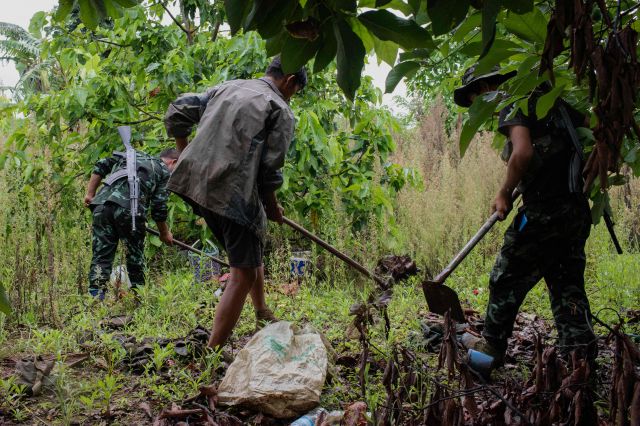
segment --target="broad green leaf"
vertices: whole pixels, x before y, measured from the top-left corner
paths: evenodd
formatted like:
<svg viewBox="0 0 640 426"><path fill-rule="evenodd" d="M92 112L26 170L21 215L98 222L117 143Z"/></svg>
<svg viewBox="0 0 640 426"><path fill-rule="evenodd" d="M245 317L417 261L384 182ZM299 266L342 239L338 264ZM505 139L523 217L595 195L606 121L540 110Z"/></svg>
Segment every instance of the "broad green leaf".
<svg viewBox="0 0 640 426"><path fill-rule="evenodd" d="M54 15L54 19L59 22L64 20L68 15L76 2L75 0L59 0L57 9Z"/></svg>
<svg viewBox="0 0 640 426"><path fill-rule="evenodd" d="M605 210L609 212L611 211L609 196L609 193L598 190L591 198L593 202L591 210L592 222L594 226L599 224Z"/></svg>
<svg viewBox="0 0 640 426"><path fill-rule="evenodd" d="M479 58L481 58L488 52L495 39L496 27L496 19L502 5L502 0L485 0L482 10L482 51Z"/></svg>
<svg viewBox="0 0 640 426"><path fill-rule="evenodd" d="M41 38L41 30L46 23L46 12L40 11L34 14L30 20L28 31L37 38Z"/></svg>
<svg viewBox="0 0 640 426"><path fill-rule="evenodd" d="M608 187L616 186L620 186L625 184L628 182L628 178L624 175L618 173L614 175L610 175L608 178Z"/></svg>
<svg viewBox="0 0 640 426"><path fill-rule="evenodd" d="M282 68L284 73L293 73L297 71L307 63L317 52L319 45L319 40L311 41L307 39L298 39L287 35L283 45L281 54Z"/></svg>
<svg viewBox="0 0 640 426"><path fill-rule="evenodd" d="M427 11L431 20L431 25L434 35L441 35L447 33L461 23L466 17L470 4L469 0L458 0L454 1L448 0L427 0Z"/></svg>
<svg viewBox="0 0 640 426"><path fill-rule="evenodd" d="M288 36L287 32L283 30L277 35L273 37L269 38L265 41L265 48L268 57L274 56L281 52L285 41Z"/></svg>
<svg viewBox="0 0 640 426"><path fill-rule="evenodd" d="M335 10L349 12L355 12L357 8L357 0L327 0L326 2L330 4Z"/></svg>
<svg viewBox="0 0 640 426"><path fill-rule="evenodd" d="M536 105L536 118L540 119L544 118L555 103L558 98L562 93L564 89L565 85L557 85L552 90L538 98Z"/></svg>
<svg viewBox="0 0 640 426"><path fill-rule="evenodd" d="M114 0L103 0L106 10L107 15L112 18L116 19L121 17L123 13L122 11L122 7Z"/></svg>
<svg viewBox="0 0 640 426"><path fill-rule="evenodd" d="M226 14L231 29L231 33L234 34L241 29L244 18L248 12L251 2L243 0L224 0Z"/></svg>
<svg viewBox="0 0 640 426"><path fill-rule="evenodd" d="M163 243L161 241L157 236L149 236L148 240L152 246L157 247L161 247Z"/></svg>
<svg viewBox="0 0 640 426"><path fill-rule="evenodd" d="M277 5L266 10L259 12L265 15L263 18L258 21L257 28L260 35L265 39L277 35L282 29L285 20L297 5L296 0L278 0Z"/></svg>
<svg viewBox="0 0 640 426"><path fill-rule="evenodd" d="M76 101L78 102L81 107L84 107L89 94L88 92L85 88L79 87L75 89L74 93Z"/></svg>
<svg viewBox="0 0 640 426"><path fill-rule="evenodd" d="M418 0L414 0L417 4L417 8L413 11L413 18L418 25L422 26L430 23L430 18L427 11L427 6L426 1Z"/></svg>
<svg viewBox="0 0 640 426"><path fill-rule="evenodd" d="M384 6L392 1L390 0L375 0L375 7L378 8Z"/></svg>
<svg viewBox="0 0 640 426"><path fill-rule="evenodd" d="M486 100L484 96L477 96L468 111L469 117L464 124L461 132L459 141L460 155L463 157L471 141L478 130L488 119L492 117L495 108L499 101L498 99Z"/></svg>
<svg viewBox="0 0 640 426"><path fill-rule="evenodd" d="M509 86L510 88L509 93L514 96L526 96L528 97L531 92L543 82L546 80L546 76L538 76L537 70L532 70L528 72L520 71L519 70L518 75L509 81Z"/></svg>
<svg viewBox="0 0 640 426"><path fill-rule="evenodd" d="M526 73L535 72L537 73L537 67L535 67L539 64L540 58L537 56L533 56L533 55L526 58L522 61L518 67L518 75L522 75Z"/></svg>
<svg viewBox="0 0 640 426"><path fill-rule="evenodd" d="M410 51L401 52L399 56L399 61L404 61L412 59L427 59L431 57L433 50L429 49L414 49Z"/></svg>
<svg viewBox="0 0 640 426"><path fill-rule="evenodd" d="M475 74L478 75L484 74L492 71L495 66L500 64L507 59L521 52L519 50L499 48L494 42L494 44L487 54L478 61L475 71Z"/></svg>
<svg viewBox="0 0 640 426"><path fill-rule="evenodd" d="M371 34L367 27L362 24L358 19L352 18L347 18L347 21L351 27L353 31L361 40L364 46L367 53L371 52L374 48L374 38Z"/></svg>
<svg viewBox="0 0 640 426"><path fill-rule="evenodd" d="M6 315L9 315L12 311L10 304L10 302L6 294L6 292L4 287L0 282L0 312L2 312Z"/></svg>
<svg viewBox="0 0 640 426"><path fill-rule="evenodd" d="M361 74L364 67L364 59L366 52L363 44L359 37L355 34L345 20L339 19L334 22L334 29L337 46L337 82L339 86L343 91L349 100L353 100L357 89L360 85Z"/></svg>
<svg viewBox="0 0 640 426"><path fill-rule="evenodd" d="M435 45L429 33L414 21L401 18L394 14L386 10L366 11L357 17L375 36L382 40L395 42L405 49L422 48L434 48Z"/></svg>
<svg viewBox="0 0 640 426"><path fill-rule="evenodd" d="M478 56L482 53L483 45L481 41L475 42L475 41L469 43L460 49L460 53L466 56L472 57L473 56ZM521 46L511 40L499 39L492 44L491 49L502 49L504 50L509 49L513 50L522 48Z"/></svg>
<svg viewBox="0 0 640 426"><path fill-rule="evenodd" d="M640 145L637 145L631 149L625 156L624 158L624 162L631 164L636 162L639 157L640 159L639 153L640 149ZM3 164L0 158L0 165ZM581 128L576 129L580 131ZM593 138L593 134L591 134L592 139ZM0 169L2 169L1 165Z"/></svg>
<svg viewBox="0 0 640 426"><path fill-rule="evenodd" d="M117 3L122 7L127 8L133 7L139 4L141 2L138 0L113 0Z"/></svg>
<svg viewBox="0 0 640 426"><path fill-rule="evenodd" d="M506 29L513 34L522 39L529 42L542 44L545 42L547 29L547 23L546 19L542 13L537 7L534 10L523 15L509 14L502 22Z"/></svg>
<svg viewBox="0 0 640 426"><path fill-rule="evenodd" d="M410 77L417 72L420 67L420 63L413 61L405 61L407 62L402 62L395 66L389 73L386 78L385 85L385 93L391 93L395 88L400 81L405 77Z"/></svg>
<svg viewBox="0 0 640 426"><path fill-rule="evenodd" d="M335 35L332 27L323 26L322 41L320 48L317 53L314 61L313 72L318 73L328 66L335 57L336 56L337 48Z"/></svg>
<svg viewBox="0 0 640 426"><path fill-rule="evenodd" d="M147 74L148 74L162 66L160 63L156 62L151 62L144 70L146 75Z"/></svg>
<svg viewBox="0 0 640 426"><path fill-rule="evenodd" d="M421 4L422 4L422 0L408 0L408 4L409 4L412 10L414 15L416 15L419 13Z"/></svg>
<svg viewBox="0 0 640 426"><path fill-rule="evenodd" d="M595 142L595 137L594 137L592 129L584 127L577 127L576 130L577 136L578 134L579 139L583 145L591 144ZM625 161L626 163L627 159L625 156ZM633 163L633 160L628 161Z"/></svg>
<svg viewBox="0 0 640 426"><path fill-rule="evenodd" d="M396 61L397 56L398 52L398 44L388 41L383 41L377 38L378 37L373 37L374 44L374 48L376 55L378 59L378 65L380 65L382 61L393 67Z"/></svg>
<svg viewBox="0 0 640 426"><path fill-rule="evenodd" d="M95 5L95 1L89 0L77 0L80 8L80 16L81 20L86 27L92 30L96 28L99 22L99 18L100 14L98 10Z"/></svg>
<svg viewBox="0 0 640 426"><path fill-rule="evenodd" d="M456 28L451 40L455 42L461 42L465 40L469 35L472 31L481 26L481 15L479 12L475 12L467 17L460 25Z"/></svg>
<svg viewBox="0 0 640 426"><path fill-rule="evenodd" d="M408 16L412 15L412 9L410 5L406 3L402 0L391 0L383 6L381 6L381 9L392 9L400 11L403 15Z"/></svg>
<svg viewBox="0 0 640 426"><path fill-rule="evenodd" d="M533 0L509 0L505 2L505 8L512 11L517 14L524 14L532 11L533 7Z"/></svg>

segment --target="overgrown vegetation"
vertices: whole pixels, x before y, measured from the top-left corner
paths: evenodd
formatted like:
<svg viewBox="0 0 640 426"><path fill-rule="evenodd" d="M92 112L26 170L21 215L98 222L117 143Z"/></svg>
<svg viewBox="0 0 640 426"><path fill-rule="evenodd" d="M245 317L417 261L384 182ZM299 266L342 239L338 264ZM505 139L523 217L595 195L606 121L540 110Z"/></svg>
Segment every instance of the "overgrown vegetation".
<svg viewBox="0 0 640 426"><path fill-rule="evenodd" d="M78 182L71 186L77 199L64 199L68 206L59 210L48 240L46 224L51 214L44 203L48 182L39 183L31 194L7 190L18 179L3 171L2 179L0 226L4 243L0 269L15 309L13 315L0 317L0 337L3 397L2 416L9 421L30 423L39 417L62 423L77 421L93 423L111 418L121 423L148 423L147 408L155 415L164 407L197 394L201 386L217 382L224 373L224 364L217 353L184 357L160 340L184 339L198 324L208 328L214 317L216 283L195 283L186 259L169 248L160 248L152 257L149 279L138 308L129 297L119 301L111 291L105 304L95 304L85 295L89 248L88 213L77 208L82 191ZM278 317L298 323L310 322L325 334L339 356L337 376L326 384L321 403L328 409L340 409L344 403L364 399L371 412L385 407L387 396L382 380L384 365L398 347L418 355L411 365L435 366L435 354L426 353L420 327L429 316L419 284L421 276L396 286L388 308L391 328L387 339L382 321L376 321L368 330L371 347L363 392L355 363L362 348L349 312L352 304L366 299L374 287L324 253L279 226L270 227L267 294ZM379 257L390 252L408 252L427 276L443 265L483 220L503 168L487 139L479 140L462 160L439 125L444 110L439 106L414 131L397 136L398 148L393 161L418 170L425 177L421 188L407 187L398 194L394 216L385 216L393 232L381 231L377 217L371 216L372 224L355 233L343 226L349 215L340 200L317 227L326 238L372 268ZM615 311L622 315L640 305L640 273L637 246L628 238L638 220L638 210L626 208L622 191L614 197L619 232L626 254L616 256L603 226L595 227L588 245L587 289L595 312L610 325L618 321ZM488 274L501 242L501 229L494 230L447 283L457 290L466 306L481 311L486 303ZM53 389L36 398L27 397L12 376L15 361L31 355L40 355L55 360ZM300 283L290 277L288 260L292 250L310 249L318 271ZM151 339L147 365L136 373L122 341ZM551 321L545 287L541 283L528 297L522 310ZM252 308L247 305L230 346L239 351L254 327ZM128 314L133 320L118 331L108 328L109 318ZM66 356L76 353L91 354L81 367L67 367ZM640 185L631 180L629 204L638 206ZM507 372L507 377L529 377L527 367ZM427 394L435 389L429 372L421 386ZM418 413L422 406L418 399L410 405ZM598 335L606 335L606 330L597 326ZM634 332L631 324L625 331Z"/></svg>
<svg viewBox="0 0 640 426"><path fill-rule="evenodd" d="M310 85L291 103L299 122L284 172L287 180L279 195L289 213L372 270L384 254L408 254L421 268L420 274L379 297L379 290L323 251L272 223L266 256L268 297L277 317L297 323L310 323L323 332L336 352L335 369L324 388L321 403L327 409L342 409L348 402L365 401L372 422L417 424L444 419L460 422L499 415L541 418L547 406L562 407L554 420L566 420L591 400L600 419L627 418L619 392L611 392L611 380L628 385L629 369L610 369L613 363L635 362L621 337L599 324L602 370L592 376L599 392L572 400L584 384L571 375L566 388L575 394L557 396L566 370L540 370L543 351L537 336L554 343L547 290L541 283L526 298L516 340L525 350L510 352L514 366L495 378L500 390L473 381L456 354L455 333L444 323L445 342L431 343L425 327L434 328L418 283L438 272L486 219L491 199L504 173L491 132L474 134L478 128L491 129L492 112L508 100L480 100L465 123L450 104L450 92L462 69L483 54L486 69L501 61L523 72L507 89L515 98L550 76L537 77L535 67L544 49L545 25L552 12L547 2L517 1L502 11L501 1L461 2L447 11L444 2L330 2L337 10L320 30L318 42L291 36L280 24L265 29L271 14L253 13L253 22L234 15L219 2L180 1L180 14L167 25L167 3L120 0L62 1L55 17L43 12L34 15L28 32L0 24L1 48L17 65L23 77L16 93L1 104L0 197L0 307L5 290L13 312L0 315L0 421L19 422L148 424L165 407L195 399L202 387L217 383L227 368L221 354L202 350L202 339L213 320L218 282L196 283L186 256L150 237L148 241L149 275L138 306L130 295L113 290L102 305L86 296L90 243L90 214L81 207L84 182L93 162L119 147L115 126L133 124L136 146L153 154L173 143L166 139L161 119L167 104L181 92L198 91L232 78L253 78L263 73L268 55L281 50L290 67L315 57ZM620 185L611 191L611 206L625 253L616 256L603 225L594 227L588 243L587 290L594 313L607 325L624 324L622 330L638 344L640 299L640 183L634 176L638 163L636 142L625 138L622 153L627 164L613 180ZM428 99L412 106L413 122L403 126L380 104L381 94L357 68L371 50L395 67L394 82L425 65L408 84L411 91ZM476 248L447 283L458 292L466 308L482 312L488 300L487 279L507 223L501 223ZM171 200L170 221L176 237L190 241L210 238L204 226L180 200ZM23 361L54 367L39 396L30 396L13 374ZM547 105L566 90L579 107L587 108L584 86L576 86L568 67L555 67L556 88ZM291 254L303 250L311 251L312 272L301 281L289 275ZM251 308L247 305L230 345L235 352L242 347L255 328ZM403 31L388 33L379 29L405 22L380 8L403 10L413 19ZM223 23L230 20L234 30L258 28L266 43L253 31L229 35ZM109 4L103 12L88 14L85 5ZM245 421L258 423L259 416L230 410ZM637 6L619 22L633 27ZM430 22L429 16L447 16L455 11L455 19ZM332 11L320 5L304 18ZM309 10L318 1L290 2ZM354 7L376 7L355 17ZM532 394L525 394L524 383L537 385ZM372 297L380 310L365 304ZM583 365L574 366L585 378ZM480 406L470 404L477 394Z"/></svg>

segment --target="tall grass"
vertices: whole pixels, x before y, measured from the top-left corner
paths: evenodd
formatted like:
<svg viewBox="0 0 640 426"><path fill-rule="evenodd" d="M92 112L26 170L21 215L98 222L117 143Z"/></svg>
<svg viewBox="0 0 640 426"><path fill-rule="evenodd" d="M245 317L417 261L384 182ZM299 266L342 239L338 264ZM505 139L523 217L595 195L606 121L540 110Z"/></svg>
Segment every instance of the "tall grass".
<svg viewBox="0 0 640 426"><path fill-rule="evenodd" d="M413 131L400 136L395 160L406 166L415 167L422 173L424 188L406 187L399 196L395 215L401 247L413 256L424 269L427 277L437 274L463 246L488 217L490 204L504 176L506 168L495 149L491 147L492 134L481 134L475 138L464 157L459 158L457 145L459 126L448 136L443 130L447 111L437 102L428 115L422 117ZM610 189L612 210L617 223L616 231L626 253L621 257L616 254L603 222L593 228L586 247L587 259L586 279L588 292L595 310L607 307L622 310L640 308L640 263L638 259L638 236L640 232L640 179L632 177L627 169L628 184ZM480 308L485 305L487 297L488 275L502 242L502 236L514 213L506 221L497 224L446 283L461 293L461 298ZM551 317L544 285L538 285L525 302L524 308ZM611 312L604 316L613 321Z"/></svg>
<svg viewBox="0 0 640 426"><path fill-rule="evenodd" d="M435 275L452 257L488 217L490 203L505 173L505 166L491 146L491 134L481 135L475 139L464 157L460 158L457 145L459 125L449 135L443 130L447 112L441 103L436 103L430 113L419 120L416 128L396 136L398 148L393 161L418 169L423 178L422 187L405 187L397 197L393 214L380 218L372 217L366 230L354 233L339 201L335 199L335 208L326 212L312 231L372 269L381 255L391 253L412 255L427 278ZM35 186L23 188L19 167L9 167L0 174L0 279L7 289L15 311L10 320L13 324L63 326L66 318L76 313L78 296L86 292L88 266L91 254L90 239L90 212L81 205L84 183L81 179L63 190L50 178ZM597 305L639 306L640 289L636 239L640 232L640 180L631 178L628 184L611 191L613 209L618 222L617 231L627 253L624 257L615 256L603 224L595 227L587 246L588 257L587 278L589 291ZM271 284L289 280L288 260L293 250L311 250L316 273L315 280L324 281L355 296L366 290L366 281L333 257L285 227L271 225L266 262ZM447 283L460 292L463 299L481 307L485 301L488 275L502 241L502 234L509 221L497 225L478 246ZM174 251L162 249L150 266L148 285L164 285L164 271L186 264L165 255ZM0 314L0 342L6 335L8 317ZM546 305L543 285L532 294Z"/></svg>

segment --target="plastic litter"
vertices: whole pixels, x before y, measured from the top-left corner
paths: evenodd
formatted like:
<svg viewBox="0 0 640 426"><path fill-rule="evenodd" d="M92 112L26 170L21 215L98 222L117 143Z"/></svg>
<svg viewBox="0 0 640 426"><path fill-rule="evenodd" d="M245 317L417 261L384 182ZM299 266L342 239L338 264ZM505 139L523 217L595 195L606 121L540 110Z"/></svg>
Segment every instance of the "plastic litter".
<svg viewBox="0 0 640 426"><path fill-rule="evenodd" d="M327 350L319 333L310 327L300 328L289 322L281 321L268 325L258 332L252 338L238 354L229 368L218 389L218 400L220 404L230 406L241 406L279 418L295 418L318 406L328 367L328 359Z"/></svg>
<svg viewBox="0 0 640 426"><path fill-rule="evenodd" d="M317 423L319 417L323 414L327 415L327 411L321 407L319 407L309 412L303 416L294 421L290 426L315 426Z"/></svg>

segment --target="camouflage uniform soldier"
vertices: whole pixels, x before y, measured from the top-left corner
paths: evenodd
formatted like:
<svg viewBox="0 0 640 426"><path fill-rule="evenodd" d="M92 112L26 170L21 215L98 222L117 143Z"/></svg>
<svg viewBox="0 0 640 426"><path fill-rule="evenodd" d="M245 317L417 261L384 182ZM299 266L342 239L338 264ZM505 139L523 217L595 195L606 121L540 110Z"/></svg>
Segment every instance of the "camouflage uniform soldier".
<svg viewBox="0 0 640 426"><path fill-rule="evenodd" d="M500 112L498 130L509 138L502 157L507 163L507 175L492 205L492 212L498 211L500 220L504 220L512 207L512 192L517 186L522 194L523 204L505 234L504 242L490 276L490 293L482 340L464 342L471 346L495 357L496 365L502 364L517 313L528 292L544 277L546 283L559 338L559 347L564 354L575 349L592 361L597 354L596 339L591 327L591 312L584 285L585 255L584 247L590 231L591 219L588 202L582 191L582 181L578 170L579 192L572 192L570 163L574 150L572 142L561 121L559 106L564 104L574 127L584 126L585 117L562 100L558 101L546 118L538 119L535 115L537 99L544 93L537 88L529 98L528 115L521 110L513 112L513 104ZM495 72L474 78L472 68L465 73L462 87L455 90L455 103L469 108L476 96L495 90L501 84L516 73L502 74Z"/></svg>
<svg viewBox="0 0 640 426"><path fill-rule="evenodd" d="M132 289L144 284L144 246L146 213L151 208L151 214L160 231L160 239L170 245L173 238L166 222L168 192L166 186L179 155L176 149L169 149L162 152L159 159L137 151L136 156L137 174L140 181L139 214L136 218L136 230L132 231L132 221L130 208L129 187L126 174L110 184L105 184L96 195L96 190L104 178L126 168L126 154L117 152L111 157L100 160L95 164L84 201L85 205L92 210L93 217L92 232L92 249L93 253L89 276L89 294L103 300L119 239L125 243L127 268Z"/></svg>

